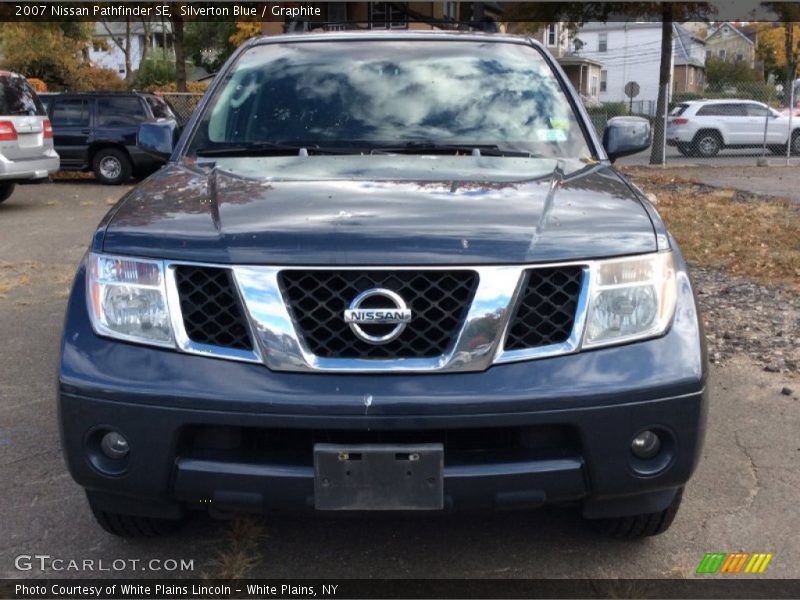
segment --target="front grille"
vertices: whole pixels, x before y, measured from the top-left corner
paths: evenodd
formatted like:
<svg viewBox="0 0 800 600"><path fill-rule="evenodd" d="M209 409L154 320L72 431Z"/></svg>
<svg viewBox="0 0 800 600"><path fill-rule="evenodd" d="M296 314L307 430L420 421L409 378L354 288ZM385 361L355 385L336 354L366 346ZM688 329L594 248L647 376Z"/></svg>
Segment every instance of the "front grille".
<svg viewBox="0 0 800 600"><path fill-rule="evenodd" d="M253 350L245 319L232 279L230 270L221 268L186 266L178 266L175 270L175 279L179 295L184 327L189 338L194 342L227 348L246 350Z"/></svg>
<svg viewBox="0 0 800 600"><path fill-rule="evenodd" d="M302 270L285 270L280 273L280 285L290 311L310 351L318 357L379 359L400 358L429 358L443 355L451 348L469 307L479 279L474 271L464 271ZM412 311L412 319L396 340L379 345L370 344L356 337L342 316L356 295L373 288L384 288L399 294ZM369 325L371 335L380 335L394 325Z"/></svg>
<svg viewBox="0 0 800 600"><path fill-rule="evenodd" d="M526 271L523 291L517 305L504 346L506 350L515 350L533 348L565 342L572 332L583 279L583 268L579 266L560 267L533 269Z"/></svg>

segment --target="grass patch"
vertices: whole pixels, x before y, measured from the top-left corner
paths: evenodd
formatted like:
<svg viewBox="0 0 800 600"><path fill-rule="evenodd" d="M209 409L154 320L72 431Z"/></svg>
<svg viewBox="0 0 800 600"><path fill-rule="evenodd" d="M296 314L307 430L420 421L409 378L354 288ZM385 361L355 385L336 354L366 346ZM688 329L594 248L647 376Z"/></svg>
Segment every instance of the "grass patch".
<svg viewBox="0 0 800 600"><path fill-rule="evenodd" d="M68 297L75 274L75 266L70 264L54 264L44 265L37 261L24 261L16 263L0 261L0 298L5 298L9 291L19 288L29 288L35 284L49 283L60 289L55 293L59 298Z"/></svg>
<svg viewBox="0 0 800 600"><path fill-rule="evenodd" d="M632 170L628 175L645 193L654 193L657 198L657 207L688 262L723 269L731 273L767 283L782 283L800 289L800 206L785 200L758 196L733 190L716 188L654 171Z"/></svg>
<svg viewBox="0 0 800 600"><path fill-rule="evenodd" d="M19 263L11 263L2 261L0 264L0 298L4 298L8 292L19 287L28 287L31 283L31 277L29 273L40 267L40 263L33 261L26 261Z"/></svg>
<svg viewBox="0 0 800 600"><path fill-rule="evenodd" d="M50 176L55 180L80 180L93 179L94 177L93 172L73 171L59 171Z"/></svg>

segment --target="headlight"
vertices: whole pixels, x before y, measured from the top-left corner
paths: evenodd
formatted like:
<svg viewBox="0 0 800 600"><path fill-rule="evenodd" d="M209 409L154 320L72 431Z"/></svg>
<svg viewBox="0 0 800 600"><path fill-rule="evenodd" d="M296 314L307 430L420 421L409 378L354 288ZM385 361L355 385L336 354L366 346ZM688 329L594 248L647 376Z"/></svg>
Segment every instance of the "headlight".
<svg viewBox="0 0 800 600"><path fill-rule="evenodd" d="M90 314L93 327L98 334L129 341L165 346L174 346L166 295L163 263L159 261L91 254L87 280Z"/></svg>
<svg viewBox="0 0 800 600"><path fill-rule="evenodd" d="M651 255L599 262L593 271L586 329L583 347L594 347L661 335L667 328L674 313L676 301L676 286L674 256L670 251Z"/></svg>

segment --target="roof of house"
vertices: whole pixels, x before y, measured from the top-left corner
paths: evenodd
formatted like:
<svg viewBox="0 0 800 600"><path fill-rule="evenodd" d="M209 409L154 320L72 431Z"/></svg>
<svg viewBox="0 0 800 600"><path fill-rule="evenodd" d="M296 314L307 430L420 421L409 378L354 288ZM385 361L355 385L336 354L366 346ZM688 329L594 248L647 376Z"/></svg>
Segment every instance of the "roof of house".
<svg viewBox="0 0 800 600"><path fill-rule="evenodd" d="M681 25L677 23L673 24L674 40L674 65L689 65L704 68L705 64L702 60L692 54L692 46L695 44L706 45L703 40Z"/></svg>
<svg viewBox="0 0 800 600"><path fill-rule="evenodd" d="M755 45L755 39L756 33L754 28L747 26L740 28L729 22L724 22L708 33L705 40L708 40L718 34L725 29L728 28L740 36L750 44Z"/></svg>
<svg viewBox="0 0 800 600"><path fill-rule="evenodd" d="M567 54L556 58L557 62L562 65L574 65L587 64L602 67L603 63L593 59L573 54Z"/></svg>
<svg viewBox="0 0 800 600"><path fill-rule="evenodd" d="M656 29L660 30L661 26L660 21L617 21L601 22L599 21L586 23L580 26L580 31L584 31L588 32L595 31L606 31L622 29L630 30L631 29Z"/></svg>

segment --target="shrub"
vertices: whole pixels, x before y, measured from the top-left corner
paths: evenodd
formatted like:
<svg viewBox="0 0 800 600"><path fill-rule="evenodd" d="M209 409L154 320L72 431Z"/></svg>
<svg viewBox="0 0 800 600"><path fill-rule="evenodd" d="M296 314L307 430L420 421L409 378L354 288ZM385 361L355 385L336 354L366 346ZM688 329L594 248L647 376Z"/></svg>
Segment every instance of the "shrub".
<svg viewBox="0 0 800 600"><path fill-rule="evenodd" d="M47 85L44 81L38 78L33 77L29 78L26 78L31 87L38 93L43 93L48 91Z"/></svg>
<svg viewBox="0 0 800 600"><path fill-rule="evenodd" d="M134 84L137 89L149 89L154 87L163 86L175 81L176 75L175 63L174 58L163 52L151 52L144 61L140 62L139 69L134 79Z"/></svg>
<svg viewBox="0 0 800 600"><path fill-rule="evenodd" d="M175 82L171 82L165 85L155 85L143 88L142 91L161 93L173 93L177 92L177 86ZM187 82L187 93L204 93L210 83L206 81L202 82L198 81Z"/></svg>
<svg viewBox="0 0 800 600"><path fill-rule="evenodd" d="M93 66L85 66L79 70L71 88L77 91L117 91L126 89L127 85L125 81L121 79L115 70Z"/></svg>
<svg viewBox="0 0 800 600"><path fill-rule="evenodd" d="M628 114L628 103L620 101L618 102L612 102L604 103L603 106L608 117L611 118L617 116L622 116Z"/></svg>

